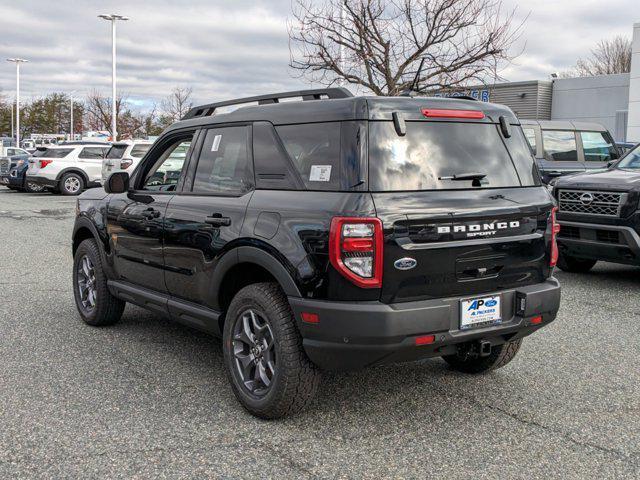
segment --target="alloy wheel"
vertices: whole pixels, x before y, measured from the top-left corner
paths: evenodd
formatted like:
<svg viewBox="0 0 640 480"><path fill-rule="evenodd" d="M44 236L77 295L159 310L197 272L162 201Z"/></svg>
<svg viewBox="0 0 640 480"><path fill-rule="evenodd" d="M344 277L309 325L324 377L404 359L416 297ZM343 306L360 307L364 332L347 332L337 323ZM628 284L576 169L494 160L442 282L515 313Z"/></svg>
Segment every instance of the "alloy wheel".
<svg viewBox="0 0 640 480"><path fill-rule="evenodd" d="M82 305L85 309L90 311L95 308L97 299L97 294L95 268L88 256L84 255L78 264L77 273L77 285L79 293L79 298Z"/></svg>
<svg viewBox="0 0 640 480"><path fill-rule="evenodd" d="M242 385L251 394L257 396L263 396L267 394L273 382L276 371L276 365L275 344L272 330L264 315L250 309L239 315L234 326L233 335L233 352L236 371Z"/></svg>
<svg viewBox="0 0 640 480"><path fill-rule="evenodd" d="M73 176L70 176L65 180L64 185L65 190L70 193L77 193L80 189L80 181L77 177Z"/></svg>

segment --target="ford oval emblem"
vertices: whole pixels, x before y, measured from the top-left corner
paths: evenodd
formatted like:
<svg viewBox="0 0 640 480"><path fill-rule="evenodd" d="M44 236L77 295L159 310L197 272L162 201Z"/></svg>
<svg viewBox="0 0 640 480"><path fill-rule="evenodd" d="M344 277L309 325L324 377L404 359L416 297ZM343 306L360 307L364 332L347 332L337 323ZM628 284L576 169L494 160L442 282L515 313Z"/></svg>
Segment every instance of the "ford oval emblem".
<svg viewBox="0 0 640 480"><path fill-rule="evenodd" d="M394 263L395 268L399 270L409 270L413 268L417 265L417 261L412 258L406 257L396 260Z"/></svg>

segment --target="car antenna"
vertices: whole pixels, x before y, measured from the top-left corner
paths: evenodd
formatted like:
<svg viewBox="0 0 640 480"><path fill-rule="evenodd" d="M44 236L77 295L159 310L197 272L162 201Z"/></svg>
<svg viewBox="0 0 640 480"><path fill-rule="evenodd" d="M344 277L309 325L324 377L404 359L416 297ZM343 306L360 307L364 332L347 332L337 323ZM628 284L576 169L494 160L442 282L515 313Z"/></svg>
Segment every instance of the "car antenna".
<svg viewBox="0 0 640 480"><path fill-rule="evenodd" d="M401 96L411 97L413 92L418 92L417 88L419 82L419 78L423 68L425 60L425 57L422 57L414 78L409 89L403 91L400 95Z"/></svg>

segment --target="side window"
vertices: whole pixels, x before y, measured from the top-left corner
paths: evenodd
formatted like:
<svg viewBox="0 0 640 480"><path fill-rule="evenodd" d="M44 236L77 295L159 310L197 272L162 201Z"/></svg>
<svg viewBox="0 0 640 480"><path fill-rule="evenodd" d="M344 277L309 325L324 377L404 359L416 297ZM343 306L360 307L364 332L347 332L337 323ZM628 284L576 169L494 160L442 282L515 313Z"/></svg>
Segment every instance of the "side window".
<svg viewBox="0 0 640 480"><path fill-rule="evenodd" d="M305 124L275 127L277 132L294 164L298 170L307 188L311 190L340 190L341 124L337 122L325 123Z"/></svg>
<svg viewBox="0 0 640 480"><path fill-rule="evenodd" d="M565 131L543 130L542 133L545 159L552 161L577 161L577 151L576 140L574 131Z"/></svg>
<svg viewBox="0 0 640 480"><path fill-rule="evenodd" d="M174 191L176 187L185 164L185 161L191 145L193 134L191 134L186 138L184 137L174 142L165 149L146 176L142 189L144 190L167 191Z"/></svg>
<svg viewBox="0 0 640 480"><path fill-rule="evenodd" d="M88 159L103 159L108 148L100 147L84 147L81 151L78 156L79 158Z"/></svg>
<svg viewBox="0 0 640 480"><path fill-rule="evenodd" d="M214 193L243 194L253 189L253 173L250 165L249 150L249 127L243 126L234 127L216 128L207 130L200 154L196 170L193 191L200 193Z"/></svg>
<svg viewBox="0 0 640 480"><path fill-rule="evenodd" d="M583 145L584 155L586 161L592 161L607 162L618 158L618 154L612 141L601 132L584 132L583 130L580 134Z"/></svg>
<svg viewBox="0 0 640 480"><path fill-rule="evenodd" d="M535 130L532 128L523 128L523 130L526 140L527 140L532 151L535 155L536 149L536 139Z"/></svg>

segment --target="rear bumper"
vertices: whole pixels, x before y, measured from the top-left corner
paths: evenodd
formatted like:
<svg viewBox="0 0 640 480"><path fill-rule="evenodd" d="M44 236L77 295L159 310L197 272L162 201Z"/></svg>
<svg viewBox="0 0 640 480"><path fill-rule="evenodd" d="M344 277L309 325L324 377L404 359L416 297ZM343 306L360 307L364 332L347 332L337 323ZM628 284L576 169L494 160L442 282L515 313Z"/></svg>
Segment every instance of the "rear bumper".
<svg viewBox="0 0 640 480"><path fill-rule="evenodd" d="M527 336L556 318L560 300L560 284L553 277L542 283L498 292L502 297L502 324L467 330L460 330L460 297L394 304L383 304L379 302L331 302L290 297L289 300L302 336L305 350L310 359L321 368L329 370L352 370L376 364L406 361L456 353L457 344L478 340L488 341L495 345ZM429 345L415 346L416 336L435 334L435 342ZM318 313L319 323L311 324L302 322L301 312ZM534 325L530 322L531 318L539 315L543 317L542 323Z"/></svg>
<svg viewBox="0 0 640 480"><path fill-rule="evenodd" d="M561 230L557 241L561 252L574 257L609 261L619 263L640 264L640 236L634 228L628 226L585 223L560 220Z"/></svg>
<svg viewBox="0 0 640 480"><path fill-rule="evenodd" d="M51 188L56 188L58 185L58 181L42 176L27 175L27 181L35 183L39 185L40 185Z"/></svg>

